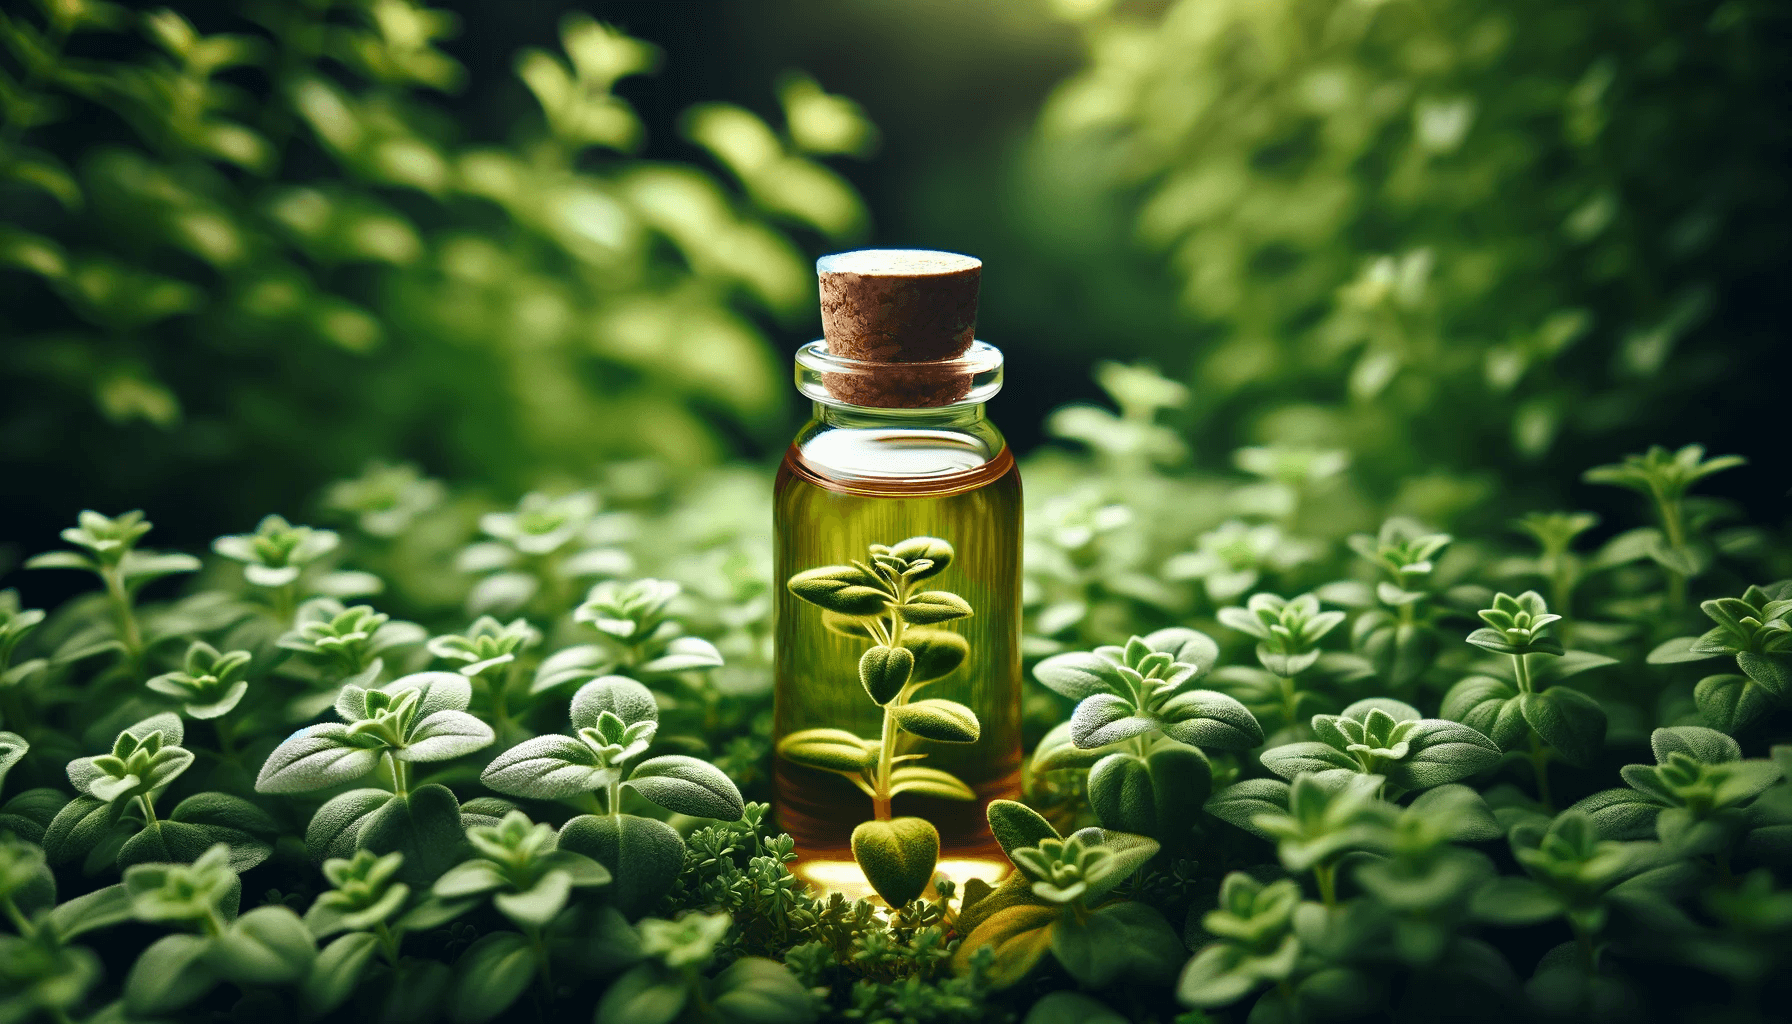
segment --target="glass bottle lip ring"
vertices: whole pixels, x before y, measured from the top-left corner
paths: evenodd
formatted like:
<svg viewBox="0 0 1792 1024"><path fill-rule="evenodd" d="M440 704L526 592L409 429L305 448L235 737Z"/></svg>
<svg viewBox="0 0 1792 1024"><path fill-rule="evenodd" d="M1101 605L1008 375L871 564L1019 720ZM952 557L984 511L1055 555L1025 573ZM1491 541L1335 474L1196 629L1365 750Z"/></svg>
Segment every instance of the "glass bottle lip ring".
<svg viewBox="0 0 1792 1024"><path fill-rule="evenodd" d="M825 339L818 339L800 347L795 356L795 381L799 391L812 400L834 406L856 406L838 397L828 387L829 378L864 379L867 383L884 378L895 372L912 379L923 376L943 383L956 380L964 382L961 394L949 402L930 404L913 411L925 411L982 404L1000 391L1003 381L1003 355L997 347L976 339L964 353L953 359L911 363L891 363L854 360L830 353ZM901 412L899 407L882 411Z"/></svg>

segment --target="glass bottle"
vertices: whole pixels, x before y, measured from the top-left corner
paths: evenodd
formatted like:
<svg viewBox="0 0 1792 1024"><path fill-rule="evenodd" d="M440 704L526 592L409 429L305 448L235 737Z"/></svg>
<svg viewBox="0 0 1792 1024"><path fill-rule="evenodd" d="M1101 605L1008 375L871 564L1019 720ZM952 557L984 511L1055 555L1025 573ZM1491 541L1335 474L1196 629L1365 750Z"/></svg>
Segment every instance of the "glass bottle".
<svg viewBox="0 0 1792 1024"><path fill-rule="evenodd" d="M796 356L796 383L815 410L786 453L775 484L775 796L779 825L796 839L796 873L824 889L868 897L870 889L854 861L849 838L861 821L918 816L932 823L940 835L939 873L960 883L973 876L995 883L1009 868L984 819L988 800L1018 798L1020 767L1021 489L1013 457L984 407L1002 383L1002 353L972 337L980 262L953 254L874 249L820 260L825 338L804 346ZM948 597L919 599L955 610L897 610L870 598L877 611L860 619L804 598L788 582L806 572L855 565L867 572L895 566L883 584L912 603L919 594L944 592ZM861 669L868 649L901 646L915 655L905 692L884 705ZM976 739L970 743L947 721L914 733L898 725L918 709L899 710L918 701L958 704L975 715Z"/></svg>

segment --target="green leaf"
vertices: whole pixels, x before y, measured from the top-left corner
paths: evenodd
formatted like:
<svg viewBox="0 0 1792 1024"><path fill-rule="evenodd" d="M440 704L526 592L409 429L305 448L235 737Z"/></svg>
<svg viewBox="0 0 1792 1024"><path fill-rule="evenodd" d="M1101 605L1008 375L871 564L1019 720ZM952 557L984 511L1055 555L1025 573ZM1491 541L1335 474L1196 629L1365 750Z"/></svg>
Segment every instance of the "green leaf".
<svg viewBox="0 0 1792 1024"><path fill-rule="evenodd" d="M1103 827L1120 831L1152 835L1159 835L1155 791L1147 764L1143 758L1130 753L1114 753L1103 758L1092 767L1088 775L1087 794L1090 807Z"/></svg>
<svg viewBox="0 0 1792 1024"><path fill-rule="evenodd" d="M988 802L986 816L993 836L1006 853L1018 848L1036 847L1041 839L1061 838L1056 829L1043 817L1031 808L1016 801L999 799Z"/></svg>
<svg viewBox="0 0 1792 1024"><path fill-rule="evenodd" d="M1084 874L1087 889L1083 897L1084 905L1095 906L1110 892L1131 877L1162 848L1157 841L1149 837L1108 829L1090 827L1077 830L1069 838L1078 839L1085 848L1100 848L1108 855Z"/></svg>
<svg viewBox="0 0 1792 1024"><path fill-rule="evenodd" d="M593 1024L670 1024L680 1016L689 997L689 991L683 981L664 978L653 964L643 964L623 975L605 991L596 1008Z"/></svg>
<svg viewBox="0 0 1792 1024"><path fill-rule="evenodd" d="M1741 748L1734 739L1718 731L1697 726L1657 728L1651 735L1651 749L1658 763L1666 763L1674 752L1684 753L1704 764L1714 765L1734 762L1742 759Z"/></svg>
<svg viewBox="0 0 1792 1024"><path fill-rule="evenodd" d="M548 871L531 888L518 892L501 892L493 896L493 905L515 924L525 928L542 928L564 909L571 894L572 887L570 875L562 871Z"/></svg>
<svg viewBox="0 0 1792 1024"><path fill-rule="evenodd" d="M502 753L488 763L479 780L492 789L512 795L540 799L558 799L604 788L617 769L599 767L595 755L589 745L559 733L530 738Z"/></svg>
<svg viewBox="0 0 1792 1024"><path fill-rule="evenodd" d="M1293 935L1286 935L1269 953L1256 954L1246 947L1228 942L1215 942L1201 949L1185 966L1178 982L1177 995L1184 1004L1200 1007L1224 1006L1243 997L1263 983L1285 980L1292 973L1301 951L1299 940Z"/></svg>
<svg viewBox="0 0 1792 1024"><path fill-rule="evenodd" d="M364 788L341 793L325 802L312 817L305 835L306 847L312 859L320 863L327 858L351 858L357 846L358 832L371 816L395 798L391 792L382 789Z"/></svg>
<svg viewBox="0 0 1792 1024"><path fill-rule="evenodd" d="M534 978L536 965L533 952L526 938L515 932L501 931L488 934L475 941L455 964L455 980L449 1005L449 1018L457 1024L478 1024L496 1017L516 1001Z"/></svg>
<svg viewBox="0 0 1792 1024"><path fill-rule="evenodd" d="M954 968L961 976L969 971L971 953L986 946L994 948L995 957L986 979L996 989L1010 988L1030 974L1053 945L1053 933L1061 915L1057 908L1030 904L1003 907L976 926L959 946L954 958Z"/></svg>
<svg viewBox="0 0 1792 1024"><path fill-rule="evenodd" d="M464 857L466 844L460 821L459 804L452 791L441 785L424 785L413 790L405 797L394 797L367 816L356 835L356 846L381 854L396 852L404 854L404 861L397 878L415 887L425 887Z"/></svg>
<svg viewBox="0 0 1792 1024"><path fill-rule="evenodd" d="M974 712L963 704L943 699L924 699L888 709L900 728L922 738L945 743L975 743L980 737L980 724Z"/></svg>
<svg viewBox="0 0 1792 1024"><path fill-rule="evenodd" d="M1503 751L1513 750L1522 744L1528 732L1516 689L1512 685L1489 676L1469 676L1456 683L1445 696L1440 713L1442 718L1460 722L1488 737Z"/></svg>
<svg viewBox="0 0 1792 1024"><path fill-rule="evenodd" d="M1266 768L1284 778L1291 779L1302 773L1338 769L1356 772L1363 771L1357 761L1346 753L1322 742L1303 741L1270 748L1263 752L1259 759Z"/></svg>
<svg viewBox="0 0 1792 1024"><path fill-rule="evenodd" d="M1606 714L1594 699L1568 687L1558 686L1542 693L1521 694L1518 705L1526 721L1546 743L1571 764L1583 767L1591 764L1597 757L1603 745L1606 728Z"/></svg>
<svg viewBox="0 0 1792 1024"><path fill-rule="evenodd" d="M948 542L937 537L922 536L907 539L891 547L889 555L910 562L915 562L924 559L932 563L929 567L908 573L907 578L914 580L923 580L939 575L951 565L955 556L954 547Z"/></svg>
<svg viewBox="0 0 1792 1024"><path fill-rule="evenodd" d="M219 975L209 962L214 940L192 935L174 934L165 936L150 944L136 960L125 980L124 1001L131 1013L137 1016L153 1016L180 1010L211 990L218 983Z"/></svg>
<svg viewBox="0 0 1792 1024"><path fill-rule="evenodd" d="M914 663L910 679L917 684L931 682L949 675L963 663L969 652L969 643L963 636L949 630L923 627L912 627L904 631L901 645L913 655Z"/></svg>
<svg viewBox="0 0 1792 1024"><path fill-rule="evenodd" d="M779 755L796 764L828 771L856 774L871 766L877 759L876 745L868 743L852 733L840 729L816 728L789 733L777 746Z"/></svg>
<svg viewBox="0 0 1792 1024"><path fill-rule="evenodd" d="M974 612L969 603L957 595L943 591L925 591L912 596L899 607L900 614L905 622L918 625L934 625L939 623L972 616Z"/></svg>
<svg viewBox="0 0 1792 1024"><path fill-rule="evenodd" d="M1096 654L1084 652L1069 652L1048 657L1034 668L1034 677L1049 689L1072 700L1081 701L1096 694L1119 692L1124 686L1116 665L1111 661Z"/></svg>
<svg viewBox="0 0 1792 1024"><path fill-rule="evenodd" d="M336 939L319 952L299 989L301 1000L310 1013L321 1016L330 1013L345 1003L359 985L379 948L377 936L367 932L352 932Z"/></svg>
<svg viewBox="0 0 1792 1024"><path fill-rule="evenodd" d="M1792 684L1792 659L1784 655L1759 654L1751 652L1743 652L1736 655L1738 665L1753 683L1765 690L1776 698L1784 698Z"/></svg>
<svg viewBox="0 0 1792 1024"><path fill-rule="evenodd" d="M123 807L106 803L89 796L79 796L64 805L46 829L42 841L49 863L58 864L85 856L102 842L117 822Z"/></svg>
<svg viewBox="0 0 1792 1024"><path fill-rule="evenodd" d="M1440 719L1422 719L1412 727L1406 738L1409 748L1407 756L1396 761L1385 761L1376 767L1394 785L1406 790L1422 790L1458 781L1488 770L1499 763L1501 751L1493 741L1467 725Z"/></svg>
<svg viewBox="0 0 1792 1024"><path fill-rule="evenodd" d="M671 889L683 867L685 845L678 832L665 823L655 819L625 814L617 815L580 815L569 820L560 831L557 845L560 850L581 854L603 864L611 873L614 881L606 891L622 914L633 920L652 910Z"/></svg>
<svg viewBox="0 0 1792 1024"><path fill-rule="evenodd" d="M1052 930L1052 953L1070 976L1086 988L1102 988L1112 983L1125 969L1128 951L1124 924L1111 916L1092 914L1080 921L1071 916L1062 917Z"/></svg>
<svg viewBox="0 0 1792 1024"><path fill-rule="evenodd" d="M1476 892L1471 903L1472 912L1477 919L1489 923L1510 926L1522 926L1535 924L1552 919L1566 912L1568 908L1557 895L1534 880L1509 876L1491 879Z"/></svg>
<svg viewBox="0 0 1792 1024"><path fill-rule="evenodd" d="M69 900L54 907L47 916L47 925L64 942L86 932L131 920L133 916L132 898L124 885L114 884Z"/></svg>
<svg viewBox="0 0 1792 1024"><path fill-rule="evenodd" d="M1720 655L1716 653L1693 649L1701 638L1693 636L1685 636L1671 639L1663 642L1650 651L1645 660L1650 664L1671 664L1707 660Z"/></svg>
<svg viewBox="0 0 1792 1024"><path fill-rule="evenodd" d="M1143 735L1159 728L1162 723L1156 717L1141 713L1129 699L1112 694L1098 693L1082 700L1071 713L1070 728L1072 741L1078 748L1091 749L1117 743Z"/></svg>
<svg viewBox="0 0 1792 1024"><path fill-rule="evenodd" d="M1278 779L1248 779L1229 786L1213 794L1203 806L1208 813L1259 837L1273 841L1277 838L1256 824L1255 820L1262 815L1286 813L1289 804L1290 787L1288 783Z"/></svg>
<svg viewBox="0 0 1792 1024"><path fill-rule="evenodd" d="M353 745L348 726L338 723L325 723L301 729L283 742L269 756L256 779L255 790L265 793L293 793L325 788L359 778L373 771L381 756L381 750Z"/></svg>
<svg viewBox="0 0 1792 1024"><path fill-rule="evenodd" d="M893 648L879 644L865 651L858 663L859 678L869 696L878 706L886 705L897 698L910 680L916 661L913 653L905 647Z"/></svg>
<svg viewBox="0 0 1792 1024"><path fill-rule="evenodd" d="M1176 694L1159 709L1163 732L1174 739L1193 746L1223 750L1244 750L1261 744L1265 738L1261 725L1246 707L1233 697L1213 690L1193 690Z"/></svg>
<svg viewBox="0 0 1792 1024"><path fill-rule="evenodd" d="M892 796L909 793L940 799L963 801L975 800L977 796L974 790L955 776L943 770L915 765L899 765L892 770L890 792Z"/></svg>
<svg viewBox="0 0 1792 1024"><path fill-rule="evenodd" d="M1702 678L1695 687L1694 698L1701 715L1713 728L1730 733L1737 732L1770 712L1777 704L1774 696L1749 677L1739 674L1719 674Z"/></svg>
<svg viewBox="0 0 1792 1024"><path fill-rule="evenodd" d="M683 755L666 755L647 760L638 765L624 785L635 790L652 802L674 812L729 821L739 820L745 807L738 789L726 775L706 761Z"/></svg>
<svg viewBox="0 0 1792 1024"><path fill-rule="evenodd" d="M884 821L861 822L852 832L851 845L854 857L871 885L890 907L899 908L919 897L931 883L939 852L939 834L931 823L922 818L902 817Z"/></svg>
<svg viewBox="0 0 1792 1024"><path fill-rule="evenodd" d="M849 616L867 616L882 613L893 598L881 580L872 574L853 566L831 566L805 571L792 577L787 586L792 595L826 610Z"/></svg>
<svg viewBox="0 0 1792 1024"><path fill-rule="evenodd" d="M1088 995L1068 990L1048 992L1030 1007L1022 1024L1128 1024L1128 1019Z"/></svg>
<svg viewBox="0 0 1792 1024"><path fill-rule="evenodd" d="M232 922L216 940L208 956L209 963L224 978L240 986L281 985L300 980L311 970L316 953L315 940L295 912L286 907L277 905L254 908Z"/></svg>
<svg viewBox="0 0 1792 1024"><path fill-rule="evenodd" d="M715 978L710 1003L723 1019L734 1024L808 1024L816 1019L813 997L783 964L761 957L739 958Z"/></svg>

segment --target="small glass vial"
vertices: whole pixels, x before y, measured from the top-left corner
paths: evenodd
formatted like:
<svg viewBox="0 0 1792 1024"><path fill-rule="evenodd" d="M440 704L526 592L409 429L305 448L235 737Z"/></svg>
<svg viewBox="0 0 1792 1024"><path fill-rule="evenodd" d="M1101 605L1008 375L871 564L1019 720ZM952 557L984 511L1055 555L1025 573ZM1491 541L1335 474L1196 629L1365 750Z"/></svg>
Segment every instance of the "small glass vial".
<svg viewBox="0 0 1792 1024"><path fill-rule="evenodd" d="M775 782L778 825L796 839L796 873L824 890L865 897L872 893L852 854L851 835L862 821L913 817L930 821L940 835L938 873L961 884L971 876L995 883L1009 867L986 825L985 808L990 799L1018 799L1020 768L1021 487L1013 456L983 407L1002 385L1002 354L973 337L981 263L970 256L914 250L863 250L818 260L825 338L804 346L796 355L796 382L815 410L786 453L775 484Z"/></svg>

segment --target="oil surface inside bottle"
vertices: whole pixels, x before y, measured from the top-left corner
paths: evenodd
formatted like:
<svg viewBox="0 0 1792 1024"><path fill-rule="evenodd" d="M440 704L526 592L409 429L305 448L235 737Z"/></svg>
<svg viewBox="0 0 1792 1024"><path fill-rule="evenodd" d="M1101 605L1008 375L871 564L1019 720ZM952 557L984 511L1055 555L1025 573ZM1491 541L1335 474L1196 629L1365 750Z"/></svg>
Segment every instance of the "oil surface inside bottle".
<svg viewBox="0 0 1792 1024"><path fill-rule="evenodd" d="M775 742L795 731L818 728L844 729L871 741L879 737L884 715L859 680L858 663L869 641L828 630L821 610L794 597L782 583L803 570L867 560L868 548L922 536L942 538L954 547L953 563L925 586L957 594L970 604L974 614L945 625L965 638L970 651L958 669L924 689L922 696L956 701L972 708L982 725L979 739L970 745L935 742L904 734L898 753L926 755L913 763L951 773L975 792L975 800L954 800L903 792L892 798L892 815L926 818L941 836L939 873L961 884L973 876L994 883L1010 866L988 830L984 807L992 799L1018 799L1020 768L1020 607L1021 495L1018 473L1006 448L990 458L950 432L853 430L828 432L788 452L778 475L775 492L777 581ZM875 816L872 799L844 776L779 758L774 762L778 824L796 839L796 873L824 890L869 897L873 893L851 857L852 829ZM881 472L859 472L854 467L879 467Z"/></svg>

